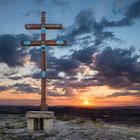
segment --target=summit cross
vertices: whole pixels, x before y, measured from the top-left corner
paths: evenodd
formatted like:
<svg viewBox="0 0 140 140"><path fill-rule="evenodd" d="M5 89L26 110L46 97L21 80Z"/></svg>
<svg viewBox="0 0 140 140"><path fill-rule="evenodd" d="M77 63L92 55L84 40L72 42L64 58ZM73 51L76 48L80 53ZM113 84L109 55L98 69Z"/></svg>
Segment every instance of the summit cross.
<svg viewBox="0 0 140 140"><path fill-rule="evenodd" d="M62 24L46 24L45 14L44 10L41 14L41 24L25 24L25 28L31 30L41 30L41 40L37 41L21 41L21 46L41 46L41 111L44 111L48 110L48 103L46 103L47 89L46 91L47 81L46 62L47 61L46 58L46 46L62 46L67 45L67 41L59 40L46 40L46 30L55 29L63 29Z"/></svg>

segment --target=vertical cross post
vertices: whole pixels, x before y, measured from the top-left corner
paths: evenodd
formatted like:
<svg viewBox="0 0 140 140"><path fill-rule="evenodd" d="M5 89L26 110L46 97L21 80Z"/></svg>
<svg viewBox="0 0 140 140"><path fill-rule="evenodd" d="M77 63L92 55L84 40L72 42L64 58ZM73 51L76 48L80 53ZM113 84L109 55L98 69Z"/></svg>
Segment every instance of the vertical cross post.
<svg viewBox="0 0 140 140"><path fill-rule="evenodd" d="M46 78L48 77L43 77L42 75L41 80L41 111L45 111L48 110L48 107L46 103L46 93L47 95L46 91L46 87L47 81L46 83L47 79ZM42 50L41 53L41 72L45 72L46 74L46 52L45 47L43 44L41 50ZM43 29L46 30L44 29L45 23L45 12L42 12L41 15L41 24L42 24L41 37L42 45L44 41L45 42L46 37L45 32L42 31Z"/></svg>

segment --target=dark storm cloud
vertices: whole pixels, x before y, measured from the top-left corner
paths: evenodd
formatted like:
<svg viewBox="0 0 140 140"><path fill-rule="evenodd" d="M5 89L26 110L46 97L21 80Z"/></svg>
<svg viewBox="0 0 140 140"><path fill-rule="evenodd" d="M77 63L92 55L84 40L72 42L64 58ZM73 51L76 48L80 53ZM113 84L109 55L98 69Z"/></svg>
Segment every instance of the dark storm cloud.
<svg viewBox="0 0 140 140"><path fill-rule="evenodd" d="M22 62L23 60L21 56L23 56L25 55L21 53L23 52L17 50L17 49L19 46L18 41L16 37L12 35L8 35L8 34L6 35L1 35L0 38L0 62L4 62L10 66L22 65Z"/></svg>
<svg viewBox="0 0 140 140"><path fill-rule="evenodd" d="M72 54L72 58L75 60L80 61L78 62L84 63L88 65L92 63L93 61L93 54L97 53L97 51L98 51L96 47L86 47L88 48L84 48L80 50L76 51Z"/></svg>
<svg viewBox="0 0 140 140"><path fill-rule="evenodd" d="M112 94L105 97L114 97L125 96L129 96L140 97L140 92L133 92L135 93L129 92L116 92Z"/></svg>
<svg viewBox="0 0 140 140"><path fill-rule="evenodd" d="M102 19L101 24L105 27L119 27L132 25L135 21L135 20L140 18L140 1L138 0L136 1L126 8L125 7L125 11L121 14L125 14L122 16L124 16L121 20L117 21L109 21L105 18Z"/></svg>
<svg viewBox="0 0 140 140"><path fill-rule="evenodd" d="M8 35L8 34L6 35L1 35L0 38L0 62L4 62L10 66L22 65L23 61L23 60L22 56L23 58L25 54L20 51L17 50L19 46L18 41L16 37L12 35Z"/></svg>
<svg viewBox="0 0 140 140"><path fill-rule="evenodd" d="M17 84L6 86L0 86L0 91L7 91L5 90L14 89L12 88L16 89L16 92L14 93L18 93L19 91L23 93L39 93L40 91L40 89L36 87L34 87L29 84L21 83L22 84L18 83L15 83Z"/></svg>
<svg viewBox="0 0 140 140"><path fill-rule="evenodd" d="M3 34L5 35L0 35L0 62L3 62L7 64L7 65L12 67L20 65L21 67L23 64L24 59L27 54L24 50L25 50L25 48L23 49L24 48L19 49L20 47L19 41L20 42L21 40L25 41L23 40L30 40L34 38L38 38L36 37L39 35L35 34L31 36L28 36L24 34L15 35L7 34Z"/></svg>
<svg viewBox="0 0 140 140"><path fill-rule="evenodd" d="M140 83L140 64L138 61L139 56L136 55L133 48L127 49L121 49L117 48L113 49L110 47L106 47L102 52L97 55L96 54L95 67L97 68L94 68L98 71L97 76L100 77L99 81L102 81L108 85L112 86L113 87L127 87L134 84L135 83Z"/></svg>
<svg viewBox="0 0 140 140"><path fill-rule="evenodd" d="M91 10L85 10L87 11L82 11L76 16L75 20L75 24L72 26L67 28L66 33L65 35L64 33L64 36L65 38L71 40L69 41L74 41L76 36L81 35L86 33L90 33L92 30L93 32L92 25L95 21L93 13Z"/></svg>
<svg viewBox="0 0 140 140"><path fill-rule="evenodd" d="M88 48L83 48L77 51L74 51L72 55L71 54L68 58L64 58L64 57L59 59L55 58L50 61L52 61L52 65L50 65L51 68L51 66L53 67L60 72L62 71L68 74L68 73L73 75L74 73L75 75L76 69L81 65L79 64L83 63L87 65L90 65L88 64L92 63L93 59L93 53L94 55L97 51L97 48L93 47L86 47Z"/></svg>
<svg viewBox="0 0 140 140"><path fill-rule="evenodd" d="M0 91L5 91L10 89L14 89L12 88L16 89L16 92L14 93L18 93L19 91L23 93L35 93L33 92L37 93L35 92L39 93L40 89L36 87L33 87L29 84L21 83L23 84L17 83L16 84L7 86L0 86Z"/></svg>
<svg viewBox="0 0 140 140"><path fill-rule="evenodd" d="M73 76L76 72L77 67L78 69L79 64L78 62L70 58L68 59L59 58L61 59L53 59L53 61L52 61L48 64L48 68L50 68L49 72L50 71L51 71L52 69L53 73L51 72L48 73L48 77L51 79L61 79L60 75L59 77L58 74L60 72L64 72L68 75L66 76ZM54 73L54 77L52 74Z"/></svg>
<svg viewBox="0 0 140 140"><path fill-rule="evenodd" d="M56 62L57 66L56 64L55 66L58 71L62 71L67 73L71 73L69 74L73 73L76 68L78 68L78 62L77 64L76 60L72 59L61 59L57 60L57 64Z"/></svg>
<svg viewBox="0 0 140 140"><path fill-rule="evenodd" d="M25 83L19 84L21 83L17 83L11 86L11 87L16 89L17 92L19 92L19 91L23 93L25 92L26 93L35 93L33 92L37 93L35 92L39 93L40 91L40 89L36 87L31 86L33 85L27 84L23 84Z"/></svg>
<svg viewBox="0 0 140 140"><path fill-rule="evenodd" d="M46 77L49 79L60 79L62 78L58 76L58 72L56 70L52 69L51 71L51 69L47 71L48 76Z"/></svg>
<svg viewBox="0 0 140 140"><path fill-rule="evenodd" d="M125 9L124 14L124 18L119 22L118 23L119 26L130 25L134 22L134 20L138 19L139 17L140 19L140 1L138 0L136 1L129 6L129 7Z"/></svg>
<svg viewBox="0 0 140 140"><path fill-rule="evenodd" d="M115 76L115 75L117 76L121 74L121 72L133 71L131 72L136 73L137 73L136 68L135 70L135 66L137 62L138 57L137 55L133 55L134 51L133 48L127 49L122 49L124 50L117 48L113 49L110 47L105 48L101 53L99 53L96 57L96 62L97 70L102 72L105 76Z"/></svg>
<svg viewBox="0 0 140 140"><path fill-rule="evenodd" d="M128 26L132 25L135 21L136 20L140 18L140 1L138 0L136 2L132 3L129 7L125 9L124 14L124 18L120 19L122 20L116 21L109 21L105 18L102 19L101 24L105 27L119 27Z"/></svg>

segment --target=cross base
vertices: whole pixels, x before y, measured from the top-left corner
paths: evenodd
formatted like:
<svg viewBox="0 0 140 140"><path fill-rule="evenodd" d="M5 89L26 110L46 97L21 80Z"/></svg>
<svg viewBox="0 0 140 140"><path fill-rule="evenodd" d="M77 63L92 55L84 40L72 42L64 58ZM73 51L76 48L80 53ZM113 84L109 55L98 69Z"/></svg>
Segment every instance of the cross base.
<svg viewBox="0 0 140 140"><path fill-rule="evenodd" d="M52 132L53 128L54 112L48 111L30 111L26 113L27 123L27 129L30 131L34 131L41 130L47 133L48 134L50 134Z"/></svg>

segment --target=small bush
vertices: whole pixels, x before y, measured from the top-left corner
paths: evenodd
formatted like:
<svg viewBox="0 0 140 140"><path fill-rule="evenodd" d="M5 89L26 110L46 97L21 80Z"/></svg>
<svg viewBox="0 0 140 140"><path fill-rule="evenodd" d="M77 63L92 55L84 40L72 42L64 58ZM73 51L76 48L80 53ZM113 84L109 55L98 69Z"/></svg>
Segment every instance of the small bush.
<svg viewBox="0 0 140 140"><path fill-rule="evenodd" d="M75 117L68 114L62 114L64 115L60 115L56 116L57 121L58 120L65 121L73 120Z"/></svg>
<svg viewBox="0 0 140 140"><path fill-rule="evenodd" d="M0 135L5 135L6 134L4 130L2 129L0 129Z"/></svg>

